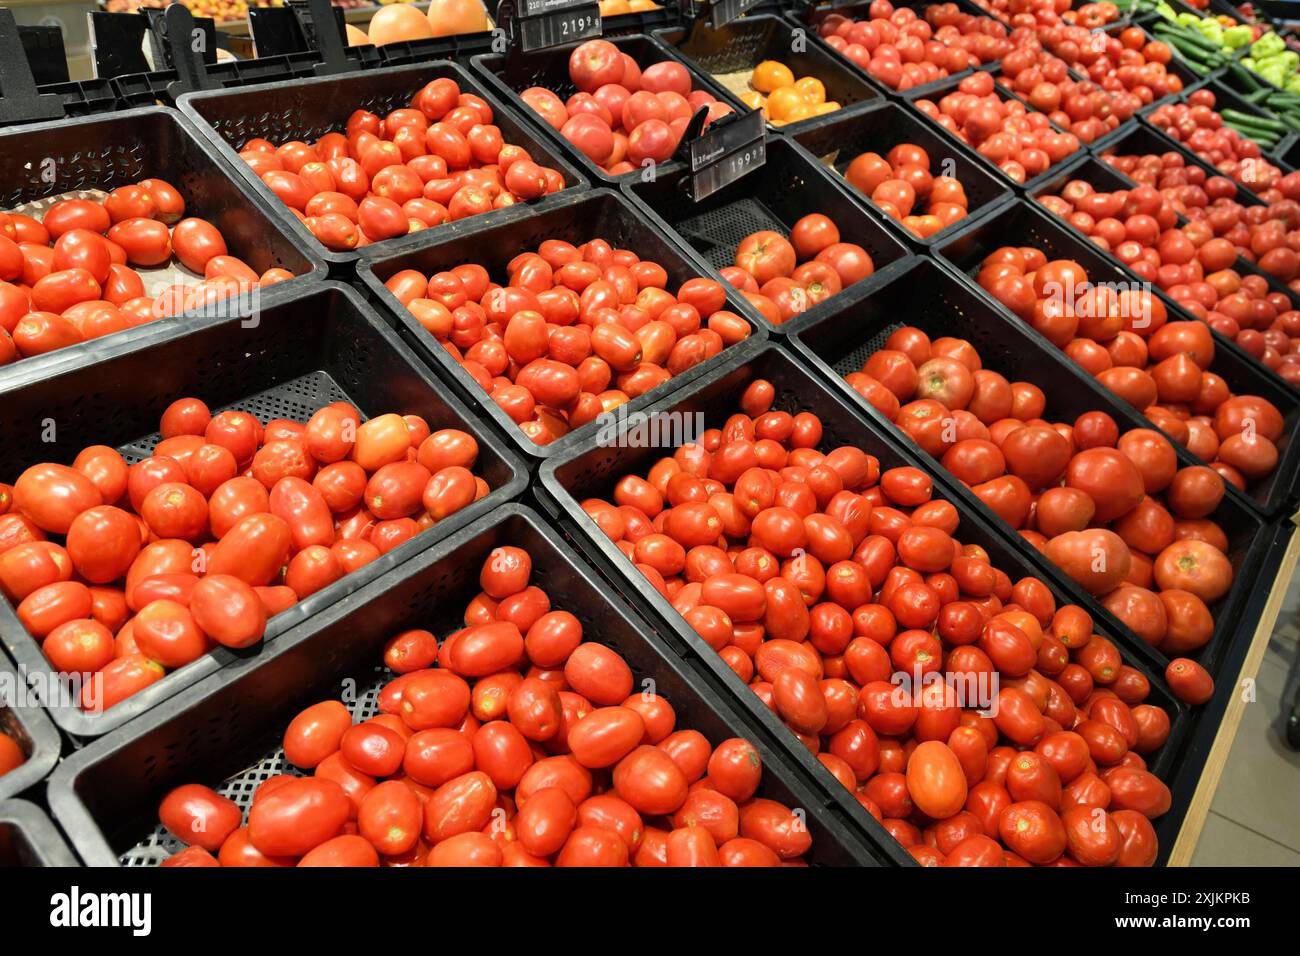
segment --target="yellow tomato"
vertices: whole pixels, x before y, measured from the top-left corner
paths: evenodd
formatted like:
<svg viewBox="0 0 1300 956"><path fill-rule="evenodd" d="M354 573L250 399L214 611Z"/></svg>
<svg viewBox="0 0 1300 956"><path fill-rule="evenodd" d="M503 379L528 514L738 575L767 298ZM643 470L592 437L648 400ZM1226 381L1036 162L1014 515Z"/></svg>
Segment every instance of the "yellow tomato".
<svg viewBox="0 0 1300 956"><path fill-rule="evenodd" d="M808 103L814 106L824 103L826 99L826 91L824 85L820 79L810 76L798 78L794 85Z"/></svg>
<svg viewBox="0 0 1300 956"><path fill-rule="evenodd" d="M812 115L812 109L793 85L777 87L769 94L767 102L767 109L772 119L787 122L791 122Z"/></svg>
<svg viewBox="0 0 1300 956"><path fill-rule="evenodd" d="M754 69L751 79L752 87L761 93L770 93L778 88L793 85L795 78L789 67L777 61L767 60L758 64Z"/></svg>

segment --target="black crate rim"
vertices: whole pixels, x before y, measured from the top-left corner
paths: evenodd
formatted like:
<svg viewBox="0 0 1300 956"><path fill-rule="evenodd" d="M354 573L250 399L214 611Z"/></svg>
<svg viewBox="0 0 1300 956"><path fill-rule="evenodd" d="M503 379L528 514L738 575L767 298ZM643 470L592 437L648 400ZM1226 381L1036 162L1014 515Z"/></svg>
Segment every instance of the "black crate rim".
<svg viewBox="0 0 1300 956"><path fill-rule="evenodd" d="M15 703L0 706L0 710L7 710L30 741L31 751L22 765L0 776L0 802L15 797L30 790L46 778L59 760L62 743L58 731L41 706L33 704L19 706ZM0 647L0 674L7 675L15 693L31 693L23 674L2 647Z"/></svg>
<svg viewBox="0 0 1300 956"><path fill-rule="evenodd" d="M45 867L78 867L79 863L50 819L36 804L20 799L7 799L0 801L0 827L9 826L21 832L29 848L34 854L36 864Z"/></svg>
<svg viewBox="0 0 1300 956"><path fill-rule="evenodd" d="M340 295L381 340L401 356L428 389L462 421L462 427L499 457L511 476L507 483L448 518L418 535L268 620L267 630L262 641L242 653L218 647L127 698L97 716L88 716L76 705L47 709L51 720L76 743L106 734L207 676L243 659L255 658L288 629L346 599L351 593L492 509L521 495L529 482L523 462L471 413L462 401L420 361L352 286L332 280L314 283L278 300L276 306L288 306L301 299ZM55 675L34 637L21 625L10 602L0 600L0 640L18 665L33 673ZM152 337L117 345L112 356L150 349L177 337L162 329ZM227 318L210 318L190 325L181 336L230 322Z"/></svg>

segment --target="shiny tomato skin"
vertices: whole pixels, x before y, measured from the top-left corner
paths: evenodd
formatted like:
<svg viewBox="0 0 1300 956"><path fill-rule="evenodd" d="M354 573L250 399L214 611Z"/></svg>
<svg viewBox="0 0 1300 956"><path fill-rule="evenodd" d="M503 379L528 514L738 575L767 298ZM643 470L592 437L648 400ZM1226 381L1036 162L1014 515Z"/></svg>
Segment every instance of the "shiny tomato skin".
<svg viewBox="0 0 1300 956"><path fill-rule="evenodd" d="M338 834L350 816L351 804L342 787L330 780L306 777L292 779L254 803L248 818L249 841L266 856L300 857Z"/></svg>

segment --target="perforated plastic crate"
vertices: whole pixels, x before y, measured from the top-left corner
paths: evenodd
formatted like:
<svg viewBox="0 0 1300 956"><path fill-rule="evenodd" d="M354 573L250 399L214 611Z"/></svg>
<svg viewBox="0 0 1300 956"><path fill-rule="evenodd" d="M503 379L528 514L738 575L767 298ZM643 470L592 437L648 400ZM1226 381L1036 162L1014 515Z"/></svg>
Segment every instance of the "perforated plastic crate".
<svg viewBox="0 0 1300 956"><path fill-rule="evenodd" d="M673 27L656 32L655 37L677 50L700 71L708 74L738 96L738 85L746 83L749 75L758 64L767 60L779 61L789 67L796 78L811 76L821 81L825 88L825 99L841 104L841 110L829 115L854 115L869 103L878 102L883 98L878 89L844 59L823 44L808 42L806 35L797 35L793 24L778 16L750 14L717 28L712 27L705 19L698 20L689 28ZM817 118L810 118L780 126L782 132L792 135L816 122Z"/></svg>
<svg viewBox="0 0 1300 956"><path fill-rule="evenodd" d="M356 721L374 715L379 689L393 676L378 666L386 640L400 630L422 626L443 637L462 625L464 607L479 591L479 569L495 547L507 544L525 549L532 559L533 581L582 622L585 638L617 649L631 665L638 687L650 686L672 704L679 728L695 728L715 744L736 736L748 738L759 750L764 770L759 794L803 810L812 839L809 862L824 865L878 865L900 854L874 849L780 746L745 716L717 683L675 654L645 621L615 595L535 511L509 504L391 572L316 619L286 633L256 667L247 661L216 675L119 732L98 741L63 762L50 784L51 809L88 865L156 865L181 846L157 824L156 807L168 790L183 783L202 782L217 788L246 810L259 783L278 773L301 773L285 762L281 745L285 726L300 709L316 701L348 695Z"/></svg>
<svg viewBox="0 0 1300 956"><path fill-rule="evenodd" d="M75 740L102 735L236 660L258 657L286 629L331 605L450 533L522 492L526 478L521 461L439 382L351 287L331 282L309 284L282 300L263 306L255 326L243 326L239 318L203 320L149 340L120 345L94 364L66 367L42 380L19 387L0 388L0 475L12 481L28 466L43 461L71 462L82 448L95 443L116 446L129 463L146 457L159 439L156 429L161 414L177 397L199 396L215 411L231 408L251 412L264 421L275 416L302 421L331 401L348 400L366 417L391 412L422 415L433 430L453 426L474 435L480 450L474 470L493 489L490 494L269 620L264 643L238 652L221 646L101 713L84 713L72 700L49 706L50 717ZM51 683L56 679L38 644L22 626L8 602L0 600L0 636L17 663ZM49 422L54 422L55 442L47 442Z"/></svg>
<svg viewBox="0 0 1300 956"><path fill-rule="evenodd" d="M838 174L842 186L857 201L865 203L879 213L873 202L842 178L852 160L864 152L875 152L883 157L896 145L906 143L923 147L929 156L932 175L954 175L963 186L968 202L968 216L925 238L917 237L891 218L884 217L906 240L921 247L929 247L941 242L963 227L1012 201L1015 194L1009 183L996 176L964 150L954 149L948 139L942 136L907 107L896 103L883 103L867 109L860 115L843 117L831 114L813 121L790 135L798 144Z"/></svg>
<svg viewBox="0 0 1300 956"><path fill-rule="evenodd" d="M357 275L371 296L390 317L423 360L455 386L464 400L481 408L481 416L492 421L520 455L531 461L559 453L582 437L600 431L601 421L590 423L547 445L535 444L438 341L433 338L383 284L403 269L414 269L427 276L469 261L484 266L496 282L506 280L509 261L522 252L535 252L546 239L560 239L576 245L598 238L660 264L668 272L668 289L675 291L687 280L706 273L671 236L657 229L629 198L613 190L597 189L569 196L562 201L527 218L456 236L443 237L431 230L421 248L398 255L367 254L357 265ZM689 369L620 408L619 413L633 412L686 384L716 365L728 350ZM751 324L751 337L766 337L765 324L738 293L727 287L727 306Z"/></svg>
<svg viewBox="0 0 1300 956"><path fill-rule="evenodd" d="M746 237L759 230L772 230L788 236L795 223L805 215L817 211L828 215L838 227L842 241L861 245L872 258L876 273L808 309L805 315L821 314L833 301L865 296L880 282L885 270L908 255L908 246L862 204L847 198L833 174L788 139L772 138L767 145L765 164L697 203L692 198L686 172L660 173L652 182L630 181L623 187L652 223L671 232L714 270L735 264L735 251ZM781 332L784 324L764 322L770 332Z"/></svg>
<svg viewBox="0 0 1300 956"><path fill-rule="evenodd" d="M16 668L7 654L0 648L0 732L10 737L21 748L26 758L25 762L7 773L0 774L0 800L24 794L44 780L59 759L62 743L57 731L35 697L28 690L25 673Z"/></svg>
<svg viewBox="0 0 1300 956"><path fill-rule="evenodd" d="M211 146L236 173L245 191L255 194L275 214L281 226L337 271L359 259L361 249L343 252L326 249L237 154L248 139L262 136L276 143L297 139L310 142L331 131L342 131L352 111L365 108L382 116L394 109L409 106L412 96L434 78L448 77L456 81L462 90L483 97L493 109L494 119L506 142L524 147L537 162L560 170L569 189L586 187L586 180L560 153L537 135L536 128L461 67L445 60L333 76L306 78L248 86L236 89L188 93L180 97L178 107L196 122ZM513 220L556 200L558 193L535 200L376 243L371 247L394 252L416 245L424 232L457 233L468 227Z"/></svg>
<svg viewBox="0 0 1300 956"><path fill-rule="evenodd" d="M322 277L324 264L279 223L274 209L242 191L230 169L212 155L211 147L188 119L168 108L149 107L118 112L0 129L0 181L6 185L0 196L0 212L28 203L81 190L110 190L151 177L162 178L175 186L186 200L186 214L206 218L221 231L231 254L245 260L258 274L275 266L314 279ZM108 344L135 340L153 331L142 326L0 367L0 382L32 375L65 363L90 361Z"/></svg>

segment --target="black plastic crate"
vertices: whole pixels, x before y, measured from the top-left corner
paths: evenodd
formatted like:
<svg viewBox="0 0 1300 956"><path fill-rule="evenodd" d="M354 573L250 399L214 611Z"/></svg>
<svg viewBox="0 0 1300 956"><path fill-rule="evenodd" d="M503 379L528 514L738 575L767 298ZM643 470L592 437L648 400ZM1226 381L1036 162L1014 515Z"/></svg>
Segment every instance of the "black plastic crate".
<svg viewBox="0 0 1300 956"><path fill-rule="evenodd" d="M0 801L0 868L17 867L75 867L80 865L51 821L38 806L25 800L12 799Z"/></svg>
<svg viewBox="0 0 1300 956"><path fill-rule="evenodd" d="M969 69L953 73L936 81L901 92L891 89L872 77L864 68L860 67L825 43L816 29L831 15L840 15L853 19L869 19L870 0L856 0L856 2L823 4L809 3L792 5L784 14L795 24L809 29L809 35L842 61L892 98L939 88L953 79L962 77L974 71ZM998 22L1002 21L970 0L952 0L961 12L994 20ZM914 9L920 18L924 18L924 9L938 4L933 0L900 0L892 5L896 9L904 7Z"/></svg>
<svg viewBox="0 0 1300 956"><path fill-rule="evenodd" d="M379 664L385 640L404 628L424 627L444 636L462 625L463 608L479 591L479 570L494 548L507 544L527 550L533 561L533 579L583 622L585 639L614 648L626 658L639 682L646 678L673 705L681 728L696 728L715 744L737 735L749 739L760 751L764 770L759 794L805 810L813 841L809 862L826 865L881 865L891 855L872 848L818 786L773 740L739 711L716 682L673 653L634 611L621 601L534 510L509 504L423 553L314 620L289 631L259 662L245 661L198 685L118 733L105 737L66 760L50 783L52 811L88 865L154 865L182 846L157 823L156 808L169 789L188 782L206 782L247 809L257 784L278 773L300 773L284 761L281 743L285 726L302 707L353 688L353 716L362 720L376 713L378 692L392 675Z"/></svg>
<svg viewBox="0 0 1300 956"><path fill-rule="evenodd" d="M58 761L61 750L61 741L58 732L28 687L25 673L16 668L6 653L0 649L0 730L16 742L26 756L26 761L18 767L0 776L0 801L25 793L45 779Z"/></svg>
<svg viewBox="0 0 1300 956"><path fill-rule="evenodd" d="M1056 194L1072 179L1082 179L1101 191L1129 190L1137 186L1135 182L1105 161L1089 156L1061 169L1058 175L1039 185L1030 197L1036 201L1048 195ZM1232 268L1242 275L1255 275L1263 278L1271 290L1283 294L1292 304L1292 308L1300 308L1300 295L1244 258L1238 255ZM1266 376L1287 388L1294 390L1294 386L1218 332L1214 335L1238 351ZM1185 317L1190 317L1177 301L1152 284L1167 306L1175 308ZM1180 215L1177 222L1183 224L1188 221ZM1115 258L1108 251L1108 257Z"/></svg>
<svg viewBox="0 0 1300 956"><path fill-rule="evenodd" d="M632 201L614 190L598 189L573 195L529 217L464 234L442 237L435 231L426 231L423 246L395 255L368 254L357 265L358 278L421 358L454 385L466 403L481 406L480 417L490 419L518 453L531 462L556 454L602 427L599 419L546 446L535 444L383 285L392 275L409 268L428 275L468 262L481 263L498 282L505 277L507 264L519 253L536 250L546 239L562 239L577 245L601 237L617 248L629 248L643 258L656 261L668 271L670 290L675 290L686 280L706 272L670 237L659 232ZM691 368L622 407L629 412L637 410L692 381L722 360L723 354ZM727 286L728 307L751 324L751 337L766 337L765 324L736 291Z"/></svg>
<svg viewBox="0 0 1300 956"><path fill-rule="evenodd" d="M916 102L921 99L929 99L936 104L945 96L956 91L962 79L958 76L940 83L908 91L904 98L910 109L941 136L952 144L952 148L963 153L970 159L993 173L999 181L1014 189L1018 194L1032 189L1073 157L1068 157L1037 176L1028 178L1024 183L1018 182L1001 170L996 163L982 155L976 147L963 141L957 134L947 129L917 107ZM1015 101L1023 104L1027 112L1039 112L1020 99L999 83L995 83L993 92L1002 102ZM1050 129L1058 133L1066 132L1049 120ZM1088 149L1086 145L1080 142L1080 154Z"/></svg>
<svg viewBox="0 0 1300 956"><path fill-rule="evenodd" d="M842 376L860 370L868 357L899 327L912 324L932 337L953 336L969 340L979 352L985 366L1013 381L1027 381L1039 387L1048 398L1044 418L1072 422L1087 411L1100 410L1114 417L1122 432L1154 426L1129 406L1116 398L1053 346L1033 334L1025 324L993 307L974 289L930 260L916 259L911 267L853 310L842 310L818 321L801 322L789 339L794 350L848 399L881 424L935 472L945 471L938 461L911 443L905 434L858 395ZM1242 622L1241 609L1257 582L1254 576L1271 537L1249 501L1229 485L1227 495L1210 517L1221 525L1229 541L1227 556L1235 569L1232 590L1211 608L1216 624L1212 639L1193 656L1213 674ZM980 509L985 519L1011 536L1018 533L973 496L967 504ZM1119 633L1125 626L1091 598L1087 609L1096 618L1104 616L1109 629ZM1172 443L1182 467L1201 462L1176 443ZM1157 650L1156 655L1166 664L1170 657Z"/></svg>
<svg viewBox="0 0 1300 956"><path fill-rule="evenodd" d="M842 117L834 113L810 122L791 136L798 144L838 174L842 186L858 201L868 203L875 211L880 212L872 201L842 178L852 160L862 153L872 151L884 156L897 144L909 143L923 147L931 159L931 173L955 176L964 187L969 204L967 217L925 238L917 237L890 217L886 219L907 240L922 247L929 247L941 242L968 224L1012 201L1014 193L1009 183L989 172L984 164L976 162L966 151L954 149L949 141L916 116L915 112L897 103L885 103L867 110L860 115Z"/></svg>
<svg viewBox="0 0 1300 956"><path fill-rule="evenodd" d="M715 29L702 18L689 28L675 27L659 30L654 36L677 50L697 69L718 79L720 75L751 71L764 60L775 60L787 64L796 77L812 76L822 81L826 90L826 100L840 103L842 109L831 115L854 114L858 107L882 100L881 93L857 71L851 69L848 61L823 44L807 42L807 35L796 37L794 25L780 16L751 14ZM819 118L811 117L778 127L791 136L815 123Z"/></svg>
<svg viewBox="0 0 1300 956"><path fill-rule="evenodd" d="M330 131L342 131L350 114L357 109L368 109L381 115L409 104L412 96L433 79L447 77L455 80L463 91L475 93L487 101L506 142L524 147L537 162L558 169L565 178L566 189L586 187L584 177L554 149L538 138L535 128L502 102L466 70L446 60L322 77L305 78L230 89L188 93L179 98L179 109L195 121L216 153L237 172L244 190L256 194L274 213L279 224L333 268L340 270L360 258L361 248L345 252L326 249L237 154L248 138L265 137L275 142L298 139L311 142ZM385 251L409 248L425 232L461 232L472 223L511 221L556 200L554 195L373 244Z"/></svg>
<svg viewBox="0 0 1300 956"><path fill-rule="evenodd" d="M164 178L179 190L186 202L186 215L205 217L222 232L231 254L244 260L259 274L273 267L284 268L298 276L322 277L324 263L282 226L273 210L257 199L247 196L227 167L212 156L210 147L190 121L169 108L151 107L0 129L0 180L7 184L0 198L0 210L87 188L109 190L150 177ZM108 344L135 340L150 333L151 323L0 367L0 383L68 363L90 360Z"/></svg>
<svg viewBox="0 0 1300 956"><path fill-rule="evenodd" d="M8 412L0 424L0 474L11 480L36 461L68 462L87 444L114 444L130 464L148 456L160 437L155 430L163 410L178 397L197 395L215 411L237 407L263 419L279 417L302 421L331 401L350 400L364 417L391 412L422 415L433 430L451 426L472 433L480 448L475 470L493 489L486 497L269 620L267 642L521 492L526 482L522 463L452 395L350 287L332 282L305 285L295 294L263 306L255 325L243 326L240 318L212 318L113 349L96 364L66 366L42 380L0 389L0 404ZM62 706L47 705L53 721L75 740L102 735L236 660L259 657L265 644L241 651L220 647L100 714L86 714L72 701ZM55 675L36 641L25 631L8 602L0 602L0 636L20 667L52 684ZM57 423L56 444L42 442L43 421Z"/></svg>
<svg viewBox="0 0 1300 956"><path fill-rule="evenodd" d="M616 481L628 473L643 474L650 464L673 449L600 444L589 440L561 459L553 459L542 465L539 501L595 565L647 614L653 624L722 680L751 715L798 757L805 771L824 781L823 785L874 839L889 843L880 826L793 735L624 556L579 505L592 495L609 499ZM773 383L777 398L774 407L791 412L810 411L820 416L824 432L820 449L851 444L879 458L881 471L906 464L928 472L927 465L776 344L769 342L746 347L708 378L648 410L647 415L703 415L704 427L721 427L750 382L760 377ZM963 509L958 539L985 547L993 564L1015 579L1031 573L1050 587L1058 603L1084 604L1074 584L1027 559L1022 540L1004 535L970 507ZM1164 682L1158 658L1146 644L1097 620L1096 631L1110 636L1127 662L1147 675L1152 687L1150 702L1164 706L1171 716L1171 737L1151 761L1152 771L1164 777L1172 772L1189 723L1187 708L1175 699ZM935 477L935 496L958 502L965 496L941 471ZM1168 815L1156 824L1162 844L1172 845L1180 820Z"/></svg>
<svg viewBox="0 0 1300 956"><path fill-rule="evenodd" d="M698 203L691 196L689 179L684 170L674 174L662 172L651 182L632 181L624 187L650 222L672 233L714 271L734 264L736 247L752 232L771 229L787 236L797 220L810 213L819 212L829 215L840 230L841 241L860 244L874 260L874 274L807 310L806 315L819 314L842 297L861 298L879 283L878 275L909 254L908 246L889 229L861 203L851 201L834 175L788 139L774 137L767 142L766 163ZM770 332L780 332L785 326L762 320Z"/></svg>
<svg viewBox="0 0 1300 956"><path fill-rule="evenodd" d="M476 74L492 88L500 99L519 104L518 109L545 135L553 150L558 149L594 183L609 185L644 173L641 169L614 177L594 163L520 100L519 94L530 87L539 86L550 90L565 101L578 90L570 79L568 65L570 56L578 43L525 53L514 48L507 54L484 54L473 57L471 63ZM609 41L634 59L642 69L660 61L673 60L684 66L692 76L692 89L701 89L733 107L739 115L750 112L748 108L710 76L697 69L677 51L653 37L641 34L608 37ZM657 164L656 174L661 175L685 165L674 157L666 163Z"/></svg>
<svg viewBox="0 0 1300 956"><path fill-rule="evenodd" d="M1091 281L1130 285L1137 280L1116 260L1032 201L1012 205L965 230L936 252L940 259L975 284L973 279L986 256L1003 245L1032 246L1043 251L1049 259L1066 258L1082 264ZM1300 443L1295 434L1300 423L1300 395L1229 341L1214 332L1216 350L1211 369L1225 380L1233 394L1259 395L1276 405L1284 418L1283 434L1278 444L1279 464L1272 474L1248 487L1246 495L1265 515L1274 515L1289 507L1300 472ZM1172 322L1196 320L1162 297ZM981 291L1000 310L1002 306Z"/></svg>

